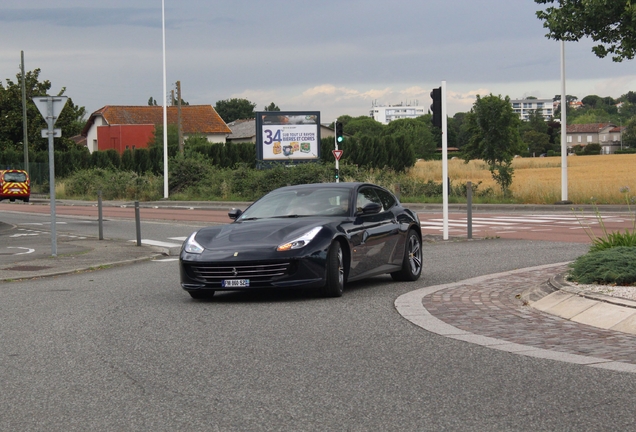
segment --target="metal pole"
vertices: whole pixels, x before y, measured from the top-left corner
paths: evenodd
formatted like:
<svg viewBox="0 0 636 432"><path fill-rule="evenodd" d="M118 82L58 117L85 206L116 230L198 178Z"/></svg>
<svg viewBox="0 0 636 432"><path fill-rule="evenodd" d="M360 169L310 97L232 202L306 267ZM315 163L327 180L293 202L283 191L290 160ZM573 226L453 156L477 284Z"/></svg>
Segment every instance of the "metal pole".
<svg viewBox="0 0 636 432"><path fill-rule="evenodd" d="M336 158L335 165L335 169L337 170L338 174L338 178L336 178L336 183L339 183L339 160L340 159ZM334 140L335 148L336 152L338 150L338 146L337 135L338 134L334 133ZM334 122L334 132L336 132L337 124L338 120L337 118Z"/></svg>
<svg viewBox="0 0 636 432"><path fill-rule="evenodd" d="M47 133L48 137L49 167L50 198L51 220L51 230L52 252L52 256L57 257L56 230L56 213L55 184L54 161L54 126L53 103L53 98L48 96L47 101L47 118L46 118L48 129Z"/></svg>
<svg viewBox="0 0 636 432"><path fill-rule="evenodd" d="M23 120L23 133L24 155L24 170L29 172L29 164L28 141L28 130L27 117L26 94L25 69L24 58L24 53L25 52L21 51L21 64L22 86L22 98Z"/></svg>
<svg viewBox="0 0 636 432"><path fill-rule="evenodd" d="M448 241L449 235L448 206L448 195L449 191L448 184L448 170L447 147L447 118L446 95L446 81L442 81L441 85L442 95L441 99L442 111L442 173L443 195L443 239Z"/></svg>
<svg viewBox="0 0 636 432"><path fill-rule="evenodd" d="M468 181L466 184L467 192L467 238L472 240L472 182Z"/></svg>
<svg viewBox="0 0 636 432"><path fill-rule="evenodd" d="M136 238L137 246L141 246L141 236L140 219L139 202L135 200L135 211L136 231Z"/></svg>
<svg viewBox="0 0 636 432"><path fill-rule="evenodd" d="M103 240L103 222L102 201L102 192L100 189L98 192L98 226L99 240Z"/></svg>
<svg viewBox="0 0 636 432"><path fill-rule="evenodd" d="M169 194L168 185L168 150L167 127L167 112L166 97L167 93L166 64L166 52L165 29L165 0L162 0L162 18L163 62L163 94L162 92L163 100L163 136L164 170L164 198L167 199Z"/></svg>
<svg viewBox="0 0 636 432"><path fill-rule="evenodd" d="M562 202L568 202L568 190L567 167L567 100L565 82L565 52L564 41L561 41L561 153L562 175L561 183L562 195Z"/></svg>

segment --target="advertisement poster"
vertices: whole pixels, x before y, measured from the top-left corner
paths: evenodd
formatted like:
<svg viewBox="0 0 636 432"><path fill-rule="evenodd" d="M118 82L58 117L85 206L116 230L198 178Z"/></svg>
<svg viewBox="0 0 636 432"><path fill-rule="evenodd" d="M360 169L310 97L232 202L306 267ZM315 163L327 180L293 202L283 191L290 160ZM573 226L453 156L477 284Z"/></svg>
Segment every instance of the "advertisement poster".
<svg viewBox="0 0 636 432"><path fill-rule="evenodd" d="M286 160L315 160L319 158L320 137L319 132L319 114L314 112L258 112L257 132L260 132L258 139L261 149L261 160L265 161Z"/></svg>

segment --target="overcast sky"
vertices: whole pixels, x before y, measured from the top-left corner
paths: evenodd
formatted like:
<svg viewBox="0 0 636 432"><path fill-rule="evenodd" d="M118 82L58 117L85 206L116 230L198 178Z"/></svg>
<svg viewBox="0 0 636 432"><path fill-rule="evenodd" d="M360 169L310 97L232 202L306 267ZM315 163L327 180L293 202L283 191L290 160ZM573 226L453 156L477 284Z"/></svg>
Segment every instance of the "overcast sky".
<svg viewBox="0 0 636 432"><path fill-rule="evenodd" d="M372 103L385 104L409 103L430 106L430 90L447 80L449 115L470 110L476 94L548 98L560 93L560 43L546 38L546 31L534 13L540 6L531 0L165 0L167 83L169 93L180 80L183 99L191 104L214 104L219 100L244 97L257 104L257 111L274 101L282 110L319 110L325 123L341 115L368 115ZM66 95L90 113L105 105L145 105L151 96L162 104L163 80L161 0L106 0L99 2L72 0L3 0L0 9L0 79L14 79L19 72L20 51L24 50L26 70L41 69L41 78L52 81L51 95L66 87ZM616 97L636 89L636 70L633 60L615 64L610 58L599 59L592 53L590 40L566 44L567 93L581 98L591 94Z"/></svg>

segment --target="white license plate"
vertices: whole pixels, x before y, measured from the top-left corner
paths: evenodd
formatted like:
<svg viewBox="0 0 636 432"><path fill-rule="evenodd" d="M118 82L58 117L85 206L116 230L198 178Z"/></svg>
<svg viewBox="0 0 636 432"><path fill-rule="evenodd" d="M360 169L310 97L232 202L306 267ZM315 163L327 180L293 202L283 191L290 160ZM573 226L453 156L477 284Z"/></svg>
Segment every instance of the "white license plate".
<svg viewBox="0 0 636 432"><path fill-rule="evenodd" d="M222 283L222 287L249 287L249 279L235 279L231 280L223 280Z"/></svg>

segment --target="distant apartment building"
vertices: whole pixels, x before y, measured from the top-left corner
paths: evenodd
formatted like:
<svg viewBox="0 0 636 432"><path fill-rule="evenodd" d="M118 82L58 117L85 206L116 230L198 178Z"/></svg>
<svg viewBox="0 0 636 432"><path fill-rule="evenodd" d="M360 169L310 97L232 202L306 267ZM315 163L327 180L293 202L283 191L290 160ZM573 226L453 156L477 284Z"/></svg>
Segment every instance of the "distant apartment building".
<svg viewBox="0 0 636 432"><path fill-rule="evenodd" d="M552 99L517 99L515 100L511 100L513 111L518 114L521 120L528 120L531 113L537 110L540 110L545 120L549 120L552 119L554 112L554 104Z"/></svg>
<svg viewBox="0 0 636 432"><path fill-rule="evenodd" d="M373 105L369 115L377 121L385 125L395 120L407 118L415 118L426 114L427 110L423 106L403 104L401 103L397 105Z"/></svg>

